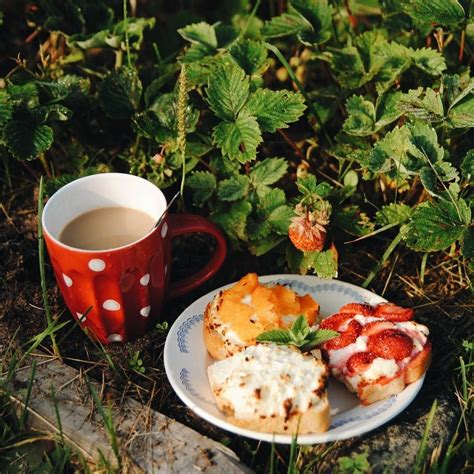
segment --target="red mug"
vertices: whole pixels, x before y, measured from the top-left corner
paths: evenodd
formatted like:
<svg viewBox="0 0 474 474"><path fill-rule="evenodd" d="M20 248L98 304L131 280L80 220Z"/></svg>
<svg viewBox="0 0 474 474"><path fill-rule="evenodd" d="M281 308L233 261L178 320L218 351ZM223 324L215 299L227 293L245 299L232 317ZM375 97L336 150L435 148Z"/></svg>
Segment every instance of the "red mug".
<svg viewBox="0 0 474 474"><path fill-rule="evenodd" d="M167 207L165 196L157 187L145 179L131 175L118 173L103 173L80 178L62 187L49 199L44 208L42 218L43 232L57 282L68 308L84 329L104 344L127 341L144 334L158 318L164 301L168 298L182 295L197 287L214 275L223 263L226 255L226 240L216 225L201 216L193 215L166 215L162 223L134 242L120 247L103 250L86 250L69 246L59 240L61 232L68 223L80 215L98 208L118 206L140 210L148 214L157 222ZM171 256L171 240L177 236L196 232L210 234L217 240L216 250L208 263L197 273L170 284Z"/></svg>

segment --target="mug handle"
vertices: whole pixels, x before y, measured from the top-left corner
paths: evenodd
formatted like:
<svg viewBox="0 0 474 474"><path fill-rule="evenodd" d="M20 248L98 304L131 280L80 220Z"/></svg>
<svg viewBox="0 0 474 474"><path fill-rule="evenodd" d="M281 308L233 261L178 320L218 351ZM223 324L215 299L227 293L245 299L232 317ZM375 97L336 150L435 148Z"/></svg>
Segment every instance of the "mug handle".
<svg viewBox="0 0 474 474"><path fill-rule="evenodd" d="M185 294L204 283L218 271L222 265L225 259L227 251L227 243L222 233L217 226L208 220L198 215L190 214L175 215L171 214L168 217L170 237L172 239L181 235L200 232L208 234L212 236L216 239L216 249L209 262L203 268L193 275L181 279L170 284L170 297L173 298L181 296Z"/></svg>

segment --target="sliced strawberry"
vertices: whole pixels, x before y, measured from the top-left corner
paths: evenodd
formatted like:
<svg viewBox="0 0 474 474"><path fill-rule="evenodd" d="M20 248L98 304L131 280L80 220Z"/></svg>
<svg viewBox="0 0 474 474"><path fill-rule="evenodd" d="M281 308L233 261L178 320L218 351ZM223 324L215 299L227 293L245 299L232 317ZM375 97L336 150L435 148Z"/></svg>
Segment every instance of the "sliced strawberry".
<svg viewBox="0 0 474 474"><path fill-rule="evenodd" d="M400 331L392 329L387 329L370 336L367 345L369 351L382 358L400 360L410 356L413 348L413 344L410 337Z"/></svg>
<svg viewBox="0 0 474 474"><path fill-rule="evenodd" d="M371 336L377 333L387 329L395 329L395 324L390 321L382 320L378 320L380 321L375 321L368 323L364 325L361 331L361 335L364 335Z"/></svg>
<svg viewBox="0 0 474 474"><path fill-rule="evenodd" d="M322 329L329 329L337 331L343 326L346 321L352 319L353 315L341 313L337 313L325 319L321 322L320 327Z"/></svg>
<svg viewBox="0 0 474 474"><path fill-rule="evenodd" d="M324 349L329 350L335 350L340 349L349 345L355 342L360 333L362 326L356 321L350 321L346 330L339 336L326 342L323 346Z"/></svg>
<svg viewBox="0 0 474 474"><path fill-rule="evenodd" d="M364 303L363 304L359 303L350 303L345 305L340 308L339 313L343 313L355 315L358 314L365 316L372 316L374 313L374 308L370 304Z"/></svg>
<svg viewBox="0 0 474 474"><path fill-rule="evenodd" d="M368 368L372 362L376 357L376 355L370 352L359 352L354 354L348 359L346 363L349 375L352 376L360 373L368 369Z"/></svg>
<svg viewBox="0 0 474 474"><path fill-rule="evenodd" d="M404 308L396 305L392 303L381 303L375 307L374 315L381 318L388 320L397 322L408 321L412 319L414 315L414 310L410 308Z"/></svg>

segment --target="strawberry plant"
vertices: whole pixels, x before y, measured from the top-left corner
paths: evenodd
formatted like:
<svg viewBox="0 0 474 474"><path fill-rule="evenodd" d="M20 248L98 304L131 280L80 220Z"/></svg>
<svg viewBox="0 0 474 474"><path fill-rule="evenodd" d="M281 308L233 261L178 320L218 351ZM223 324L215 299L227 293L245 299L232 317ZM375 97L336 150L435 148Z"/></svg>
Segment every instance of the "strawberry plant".
<svg viewBox="0 0 474 474"><path fill-rule="evenodd" d="M208 215L226 234L234 249L259 256L272 252L277 269L329 277L337 275L338 257L348 236L368 239L383 234L389 237L380 261L364 282L367 286L398 245L423 254L448 250L468 264L473 257L472 184L474 173L474 80L471 73L474 43L474 2L467 0L289 0L281 11L257 1L224 2L205 18L193 11L154 16L161 2L144 2L138 9L129 2L73 0L41 0L5 7L0 28L7 33L10 24L21 21L27 11L29 29L19 54L11 54L0 84L0 149L7 178L15 165L38 174L37 161L48 176L48 192L80 175L114 169L141 175L163 188L184 186L184 207Z"/></svg>

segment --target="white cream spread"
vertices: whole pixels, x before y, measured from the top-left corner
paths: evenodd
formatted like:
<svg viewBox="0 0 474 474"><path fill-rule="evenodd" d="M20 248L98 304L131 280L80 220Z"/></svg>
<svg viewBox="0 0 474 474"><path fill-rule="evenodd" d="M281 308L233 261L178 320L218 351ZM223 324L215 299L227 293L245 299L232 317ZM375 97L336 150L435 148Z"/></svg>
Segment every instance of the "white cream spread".
<svg viewBox="0 0 474 474"><path fill-rule="evenodd" d="M252 295L250 294L246 294L241 300L242 303L248 305L252 305Z"/></svg>
<svg viewBox="0 0 474 474"><path fill-rule="evenodd" d="M290 412L304 412L320 403L318 392L323 386L323 378L328 374L324 363L311 357L306 356L285 346L268 345L264 344L249 347L236 355L212 364L208 369L209 378L213 383L213 388L234 411L234 417L244 419L256 416L277 416L288 417Z"/></svg>
<svg viewBox="0 0 474 474"><path fill-rule="evenodd" d="M387 359L376 357L372 362L367 370L362 373L362 378L365 380L370 381L379 379L381 377L392 377L399 371L399 367L394 359Z"/></svg>
<svg viewBox="0 0 474 474"><path fill-rule="evenodd" d="M344 366L349 357L358 352L363 352L367 351L367 346L368 336L359 336L354 343L348 345L342 348L329 351L330 365L339 367Z"/></svg>

